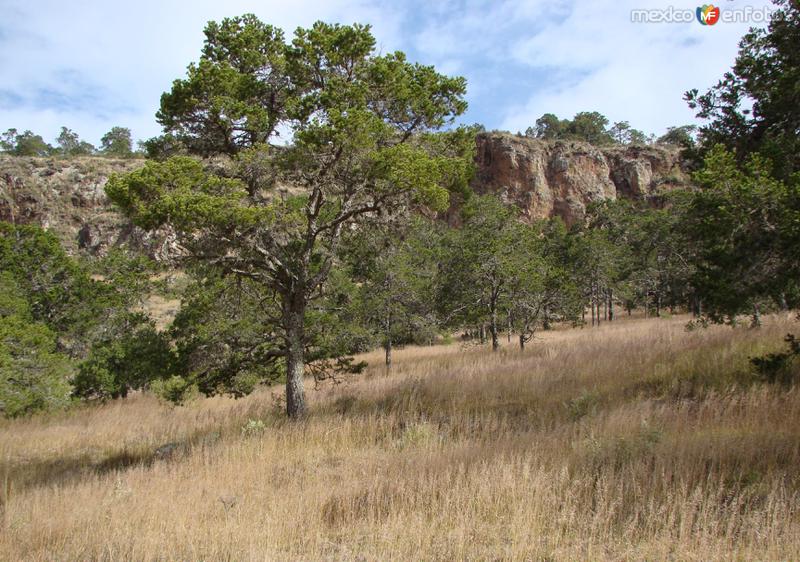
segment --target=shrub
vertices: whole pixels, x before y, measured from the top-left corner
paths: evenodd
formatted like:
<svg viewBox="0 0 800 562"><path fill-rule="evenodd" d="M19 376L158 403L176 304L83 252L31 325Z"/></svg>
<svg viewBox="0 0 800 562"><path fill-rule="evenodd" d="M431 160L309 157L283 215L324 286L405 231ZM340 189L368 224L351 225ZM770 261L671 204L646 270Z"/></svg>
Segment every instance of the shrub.
<svg viewBox="0 0 800 562"><path fill-rule="evenodd" d="M69 386L67 381L72 369L72 365L68 358L57 352L55 335L48 327L41 323L36 323L19 316L0 317L0 413L8 417L17 417L48 409L66 406L69 401Z"/></svg>
<svg viewBox="0 0 800 562"><path fill-rule="evenodd" d="M763 381L772 384L778 383L787 386L792 384L798 376L800 372L800 364L798 364L797 359L800 354L800 341L792 334L788 334L784 340L788 345L789 349L784 352L773 353L751 359L750 361L756 372L757 377Z"/></svg>

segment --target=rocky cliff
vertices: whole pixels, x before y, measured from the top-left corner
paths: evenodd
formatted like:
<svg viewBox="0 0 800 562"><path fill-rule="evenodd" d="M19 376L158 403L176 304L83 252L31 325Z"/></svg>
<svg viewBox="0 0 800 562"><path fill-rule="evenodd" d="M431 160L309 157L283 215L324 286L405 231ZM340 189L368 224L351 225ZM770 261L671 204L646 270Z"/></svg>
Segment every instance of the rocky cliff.
<svg viewBox="0 0 800 562"><path fill-rule="evenodd" d="M104 192L104 187L111 173L125 173L143 165L144 160L89 157L66 159L0 156L0 220L20 224L37 224L55 233L61 240L66 250L73 254L79 253L104 254L110 247L124 245L143 250L153 257L165 257L169 251L169 237L161 233L150 234L138 229L116 212Z"/></svg>
<svg viewBox="0 0 800 562"><path fill-rule="evenodd" d="M590 202L621 197L646 200L686 182L687 175L677 150L661 147L598 147L578 142L546 142L503 133L481 133L477 138L477 174L472 186L478 193L493 193L520 207L526 218L561 216L568 224L580 219ZM153 257L164 259L171 255L171 238L165 233L148 234L136 228L115 211L104 193L104 186L111 174L128 172L143 165L143 161L92 157L69 159L0 156L0 220L24 224L38 224L55 232L72 254L81 251L101 255L111 247L123 244L141 249Z"/></svg>
<svg viewBox="0 0 800 562"><path fill-rule="evenodd" d="M658 146L622 146L596 147L582 142L568 141L553 142L527 138L504 133L491 132L477 135L477 173L472 187L479 193L492 193L520 207L525 217L532 219L559 216L569 224L579 220L591 202L622 197L643 200L653 199L665 191L685 185L688 175L677 149Z"/></svg>

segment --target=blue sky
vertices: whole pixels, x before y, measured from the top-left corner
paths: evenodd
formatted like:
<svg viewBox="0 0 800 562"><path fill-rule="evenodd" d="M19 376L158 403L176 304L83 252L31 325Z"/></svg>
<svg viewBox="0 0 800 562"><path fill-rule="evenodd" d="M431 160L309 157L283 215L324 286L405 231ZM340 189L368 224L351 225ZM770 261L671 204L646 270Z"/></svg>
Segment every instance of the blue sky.
<svg viewBox="0 0 800 562"><path fill-rule="evenodd" d="M722 22L710 27L692 23L632 23L631 9L697 8L698 2L637 0L459 0L392 2L381 0L227 0L106 2L82 0L0 0L0 132L9 128L30 129L52 141L64 125L94 144L114 125L130 127L136 140L160 133L154 116L161 93L199 56L205 22L248 12L291 33L297 26L307 26L316 21L371 23L381 51L405 50L411 60L434 65L442 72L466 76L470 107L462 122L484 124L488 129L523 130L547 111L567 118L582 110L598 110L614 121L625 120L643 131L661 134L668 126L696 122L681 98L686 89L710 87L734 62L738 41L751 24ZM767 0L725 0L718 3L722 10L771 7Z"/></svg>

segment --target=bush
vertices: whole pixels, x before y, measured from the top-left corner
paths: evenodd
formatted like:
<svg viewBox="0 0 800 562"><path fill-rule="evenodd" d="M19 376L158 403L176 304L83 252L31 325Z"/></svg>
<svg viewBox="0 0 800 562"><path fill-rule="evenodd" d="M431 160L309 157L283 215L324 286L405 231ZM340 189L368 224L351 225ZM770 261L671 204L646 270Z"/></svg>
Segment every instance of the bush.
<svg viewBox="0 0 800 562"><path fill-rule="evenodd" d="M150 386L153 393L160 398L165 401L175 405L182 405L195 397L198 392L197 385L190 380L178 375L174 375L165 379L153 381Z"/></svg>
<svg viewBox="0 0 800 562"><path fill-rule="evenodd" d="M171 374L174 364L174 356L167 338L156 330L153 324L140 315L131 315L130 327L119 330L122 336L111 340L101 342L92 347L88 358L80 365L78 374L73 380L75 396L88 399L97 398L101 399L125 397L129 391L147 388L152 381L166 378Z"/></svg>
<svg viewBox="0 0 800 562"><path fill-rule="evenodd" d="M55 334L46 326L15 315L0 318L0 414L9 417L17 417L44 410L62 407L68 404L70 390L68 379L72 371L72 365L68 358L57 352Z"/></svg>
<svg viewBox="0 0 800 562"><path fill-rule="evenodd" d="M787 386L792 385L800 373L800 363L796 360L800 354L800 341L792 334L788 334L784 340L788 345L789 349L785 352L779 353L772 353L761 357L751 358L751 363L755 369L757 377L763 381L772 384L778 383Z"/></svg>

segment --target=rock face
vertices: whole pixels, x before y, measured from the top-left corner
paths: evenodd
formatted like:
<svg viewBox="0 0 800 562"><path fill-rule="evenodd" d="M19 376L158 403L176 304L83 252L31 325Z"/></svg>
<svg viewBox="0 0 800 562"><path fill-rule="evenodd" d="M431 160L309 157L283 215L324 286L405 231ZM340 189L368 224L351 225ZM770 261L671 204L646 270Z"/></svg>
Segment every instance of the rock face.
<svg viewBox="0 0 800 562"><path fill-rule="evenodd" d="M570 224L582 219L589 203L621 197L644 200L652 199L664 191L685 185L687 176L678 151L669 147L651 146L624 146L596 147L585 143L572 141L545 141L521 137L505 133L492 132L477 135L477 174L472 186L479 194L492 193L519 207L527 219L534 219L558 216Z"/></svg>
<svg viewBox="0 0 800 562"><path fill-rule="evenodd" d="M103 255L111 247L124 245L143 250L153 257L165 259L170 251L170 237L164 233L149 234L135 227L113 208L104 191L104 187L111 173L124 173L142 167L144 160L116 159L91 157L67 159L0 156L0 220L20 224L36 224L56 233L68 253L84 252Z"/></svg>
<svg viewBox="0 0 800 562"><path fill-rule="evenodd" d="M492 193L520 207L527 219L561 216L569 225L582 218L590 202L621 197L645 200L657 197L659 193L685 184L687 177L677 150L661 147L598 147L578 142L548 142L494 132L477 135L477 174L472 187L479 193ZM167 232L147 233L135 227L115 210L105 194L104 187L111 173L125 173L141 167L145 161L91 157L68 159L0 156L0 220L21 224L37 224L56 233L68 251L73 254L83 252L102 255L112 247L124 245L138 249L157 259L167 261L176 254L175 242ZM451 211L448 218L455 222L457 214Z"/></svg>

